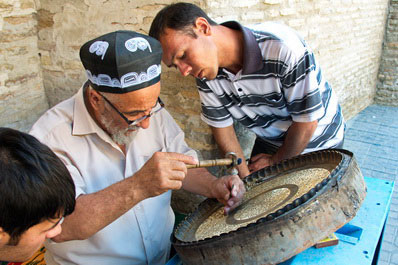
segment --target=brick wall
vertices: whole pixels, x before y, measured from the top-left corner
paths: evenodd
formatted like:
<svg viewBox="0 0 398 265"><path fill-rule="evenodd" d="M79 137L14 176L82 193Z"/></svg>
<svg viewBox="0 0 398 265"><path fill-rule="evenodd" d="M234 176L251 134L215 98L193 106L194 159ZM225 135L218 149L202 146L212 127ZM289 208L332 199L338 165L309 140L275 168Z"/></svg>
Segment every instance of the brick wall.
<svg viewBox="0 0 398 265"><path fill-rule="evenodd" d="M339 96L345 117L349 119L370 104L374 98L377 74L387 10L388 0L344 0L335 2L323 0L316 1L310 0L295 1L289 0L253 0L239 1L233 0L191 1L201 6L213 18L219 22L232 19L248 24L269 20L285 23L301 33L313 49L323 68L324 73ZM120 29L128 29L147 33L153 17L164 5L173 2L169 0L136 1L96 0L75 1L41 0L38 9L38 34L44 85L51 106L73 94L85 79L78 56L79 46L87 40L107 32ZM214 150L214 143L208 129L199 118L199 106L198 95L192 78L183 78L174 70L169 70L163 67L162 88L162 95L170 111L187 135L187 142L195 148L206 152Z"/></svg>
<svg viewBox="0 0 398 265"><path fill-rule="evenodd" d="M1 0L0 3L0 126L5 126L19 129L24 131L28 130L33 123L48 107L47 100L45 96L40 67L39 51L37 45L37 30L36 7L34 1L30 0L10 1L12 0Z"/></svg>
<svg viewBox="0 0 398 265"><path fill-rule="evenodd" d="M388 17L386 28L385 37L383 45L383 49L379 72L379 79L377 85L377 92L375 98L376 103L381 104L394 106L398 106L398 0L390 0L390 3Z"/></svg>
<svg viewBox="0 0 398 265"><path fill-rule="evenodd" d="M208 0L206 5L211 17L215 17L217 22L234 19L248 23L255 23L260 21L269 20L285 23L298 31L312 48L323 69L324 74L332 86L336 90L343 108L343 113L347 120L352 117L367 106L372 103L374 97L382 44L388 4L388 0L343 0L339 1L319 0L315 1L311 0L292 1L282 0L259 0L237 1L232 0L220 1L212 1Z"/></svg>
<svg viewBox="0 0 398 265"><path fill-rule="evenodd" d="M47 95L50 107L72 95L78 89L85 78L78 56L79 46L89 39L113 30L126 29L147 33L153 16L166 4L173 2L169 0L129 1L105 0L66 1L55 0L1 0L0 4L2 17L1 24L1 72L0 76L1 94L3 99L0 111L3 124L21 128L29 124L47 107L45 97ZM335 1L321 0L317 1L309 0L296 1L290 0L259 0L241 1L225 0L221 1L197 0L192 2L202 7L218 22L233 19L248 24L269 20L285 23L299 31L313 48L326 76L336 91L342 104L345 117L349 119L371 103L375 94L376 80L387 11L388 0L347 0ZM194 148L209 151L214 150L214 143L207 127L200 121L198 95L192 78L183 78L177 74L175 70L164 69L162 95L174 117L187 134L187 140ZM30 87L27 91L21 91L22 87ZM24 101L28 100L28 104L15 104ZM40 71L40 65L42 69L42 77Z"/></svg>
<svg viewBox="0 0 398 265"><path fill-rule="evenodd" d="M72 0L68 1L54 0L0 0L0 52L0 96L2 100L0 104L0 115L2 124L26 130L47 107L46 95L50 107L74 94L86 78L78 54L80 46L88 40L108 32L123 29L147 33L154 15L167 4L174 2L170 0ZM208 12L210 16L218 22L229 20L237 20L245 24L249 24L269 20L285 23L300 32L310 45L322 66L324 74L338 94L346 119L350 118L373 102L389 0L237 0L190 0ZM213 139L208 128L199 118L200 104L194 81L192 77L182 78L176 70L163 68L161 95L170 112L185 132L188 144L199 151L203 159L218 156ZM250 151L253 135L238 126L246 154Z"/></svg>

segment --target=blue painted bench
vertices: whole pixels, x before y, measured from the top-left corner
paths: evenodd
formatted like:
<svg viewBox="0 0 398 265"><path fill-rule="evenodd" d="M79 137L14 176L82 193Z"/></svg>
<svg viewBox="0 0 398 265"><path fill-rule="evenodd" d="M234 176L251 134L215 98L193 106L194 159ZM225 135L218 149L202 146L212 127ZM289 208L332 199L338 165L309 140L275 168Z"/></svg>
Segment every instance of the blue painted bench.
<svg viewBox="0 0 398 265"><path fill-rule="evenodd" d="M377 264L378 258L378 253L381 245L385 223L387 219L393 192L394 182L373 178L365 177L365 181L367 185L367 195L363 204L357 214L355 218L340 230L341 233L336 233L336 237L341 237L337 245L318 249L313 246L279 265L308 265L312 264L333 265L358 265ZM176 255L165 265L182 265L180 258Z"/></svg>

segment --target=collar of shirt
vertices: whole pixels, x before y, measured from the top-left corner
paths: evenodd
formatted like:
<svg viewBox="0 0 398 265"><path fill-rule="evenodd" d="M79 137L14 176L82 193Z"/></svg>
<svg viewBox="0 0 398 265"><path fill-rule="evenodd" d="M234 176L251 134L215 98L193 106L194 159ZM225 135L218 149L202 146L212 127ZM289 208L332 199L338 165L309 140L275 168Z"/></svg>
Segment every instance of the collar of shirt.
<svg viewBox="0 0 398 265"><path fill-rule="evenodd" d="M78 136L81 135L97 134L101 138L112 145L116 148L118 148L112 140L110 136L101 128L98 125L93 119L89 113L84 102L84 88L86 84L83 85L75 96L75 100L73 114L73 124L72 135Z"/></svg>
<svg viewBox="0 0 398 265"><path fill-rule="evenodd" d="M251 30L243 26L239 23L235 21L228 21L221 24L223 26L236 30L242 31L243 35L243 63L242 74L250 74L258 71L263 68L261 51L255 38Z"/></svg>

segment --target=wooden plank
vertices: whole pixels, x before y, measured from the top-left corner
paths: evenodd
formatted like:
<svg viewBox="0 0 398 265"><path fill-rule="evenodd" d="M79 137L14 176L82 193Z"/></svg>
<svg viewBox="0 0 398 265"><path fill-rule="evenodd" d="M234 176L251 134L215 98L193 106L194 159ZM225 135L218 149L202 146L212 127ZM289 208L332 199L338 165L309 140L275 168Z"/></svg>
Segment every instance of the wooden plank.
<svg viewBox="0 0 398 265"><path fill-rule="evenodd" d="M372 264L378 242L381 237L388 214L394 185L394 181L389 181L373 178L364 177L367 185L367 195L363 204L357 215L350 223L363 229L360 240L355 244L351 244L347 242L340 241L338 245L319 249L312 247L306 250L287 261L279 265L286 265L290 264L299 265L319 264L326 265L337 265L341 264L360 265Z"/></svg>

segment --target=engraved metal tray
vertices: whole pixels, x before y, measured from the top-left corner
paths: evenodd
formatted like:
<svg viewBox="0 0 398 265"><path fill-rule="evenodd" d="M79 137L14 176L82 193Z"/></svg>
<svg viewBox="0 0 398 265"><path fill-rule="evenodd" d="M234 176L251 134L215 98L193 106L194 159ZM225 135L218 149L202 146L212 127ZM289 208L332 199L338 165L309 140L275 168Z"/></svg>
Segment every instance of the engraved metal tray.
<svg viewBox="0 0 398 265"><path fill-rule="evenodd" d="M175 229L172 238L172 243L184 264L277 264L308 248L338 229L354 217L366 195L366 187L360 170L352 153L346 150L336 150L319 151L298 156L275 165L255 172L244 179L247 191L242 204L227 216L222 215L223 205L213 199L207 199Z"/></svg>

